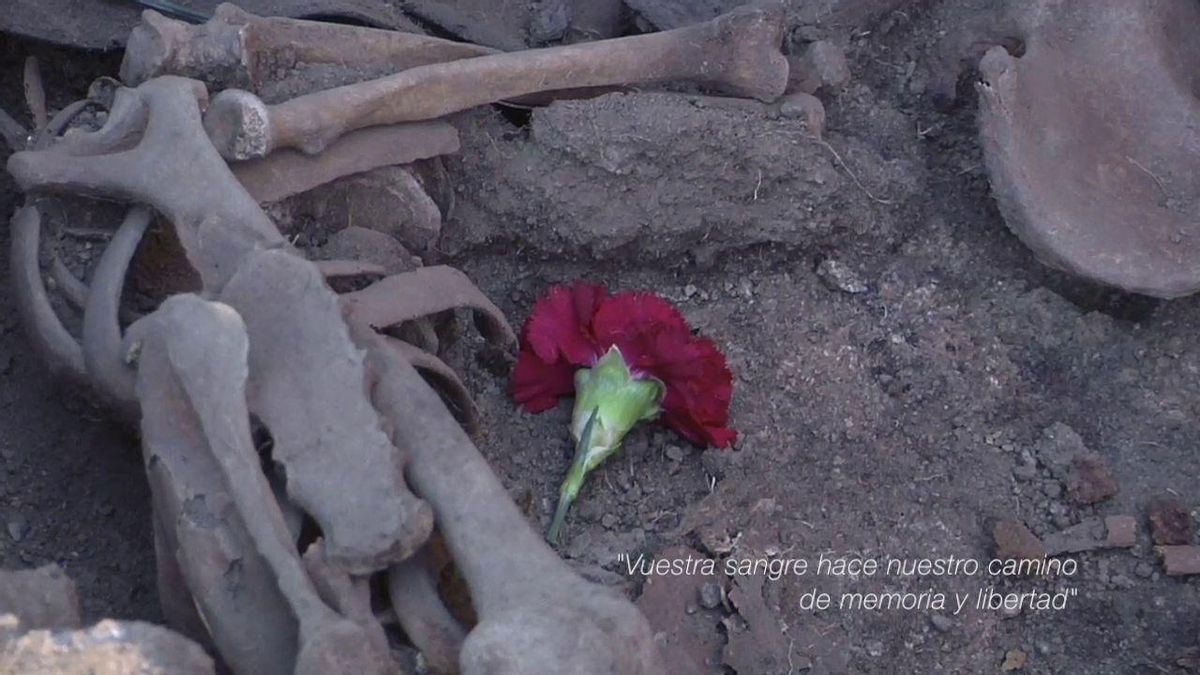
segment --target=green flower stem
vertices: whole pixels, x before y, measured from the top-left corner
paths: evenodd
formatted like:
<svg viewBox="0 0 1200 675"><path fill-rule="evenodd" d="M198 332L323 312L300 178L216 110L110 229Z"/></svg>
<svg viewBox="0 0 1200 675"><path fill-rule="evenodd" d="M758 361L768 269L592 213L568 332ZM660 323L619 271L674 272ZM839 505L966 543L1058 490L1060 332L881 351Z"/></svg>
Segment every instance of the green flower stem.
<svg viewBox="0 0 1200 675"><path fill-rule="evenodd" d="M598 408L593 410L589 416L580 439L577 444L574 459L569 472L560 489L560 497L553 520L547 535L548 542L556 545L559 541L561 529L568 511L581 489L588 471L586 467L587 451L598 414Z"/></svg>

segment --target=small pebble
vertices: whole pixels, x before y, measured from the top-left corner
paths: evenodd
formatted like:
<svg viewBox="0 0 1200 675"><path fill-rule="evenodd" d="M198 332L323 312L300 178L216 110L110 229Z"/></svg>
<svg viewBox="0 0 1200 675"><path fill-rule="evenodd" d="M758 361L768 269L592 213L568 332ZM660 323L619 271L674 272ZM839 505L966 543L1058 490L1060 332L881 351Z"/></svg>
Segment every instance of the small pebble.
<svg viewBox="0 0 1200 675"><path fill-rule="evenodd" d="M7 532L14 542L20 542L28 532L28 522L22 516L18 516L11 519L7 523Z"/></svg>
<svg viewBox="0 0 1200 675"><path fill-rule="evenodd" d="M1150 578L1154 572L1153 566L1146 562L1142 562L1137 565L1134 570L1136 575L1143 578Z"/></svg>
<svg viewBox="0 0 1200 675"><path fill-rule="evenodd" d="M869 655L873 657L877 657L882 656L885 647L881 641L872 641L866 645L866 650Z"/></svg>
<svg viewBox="0 0 1200 675"><path fill-rule="evenodd" d="M931 622L936 629L941 632L946 632L952 629L954 625L954 621L950 618L940 614L933 614L931 617Z"/></svg>
<svg viewBox="0 0 1200 675"><path fill-rule="evenodd" d="M706 609L714 609L721 605L722 597L722 593L720 585L715 582L710 581L705 583L699 588L700 606Z"/></svg>
<svg viewBox="0 0 1200 675"><path fill-rule="evenodd" d="M605 513L601 518L601 522L604 527L608 529L613 529L620 523L614 514L609 513Z"/></svg>
<svg viewBox="0 0 1200 675"><path fill-rule="evenodd" d="M667 446L665 453L668 459L673 462L681 462L685 455L684 449L676 445Z"/></svg>
<svg viewBox="0 0 1200 675"><path fill-rule="evenodd" d="M829 288L851 294L858 294L866 292L868 288L865 282L851 269L846 265L833 259L826 259L820 263L817 269L817 274Z"/></svg>

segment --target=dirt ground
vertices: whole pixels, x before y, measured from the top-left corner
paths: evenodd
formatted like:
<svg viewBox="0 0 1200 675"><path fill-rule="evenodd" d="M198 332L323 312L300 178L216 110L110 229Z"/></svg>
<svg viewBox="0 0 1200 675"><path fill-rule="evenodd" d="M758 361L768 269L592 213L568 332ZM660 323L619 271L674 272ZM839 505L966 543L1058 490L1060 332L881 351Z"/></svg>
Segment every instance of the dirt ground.
<svg viewBox="0 0 1200 675"><path fill-rule="evenodd" d="M804 27L792 40L828 37L846 48L853 76L844 90L820 93L829 117L823 142L766 106L680 93L630 93L552 105L525 118L488 109L456 117L464 147L445 162L452 187L440 256L463 267L517 324L549 285L582 277L620 289L650 289L676 301L695 327L723 346L735 372L734 426L743 434L734 451L699 451L657 426L635 431L623 453L592 476L567 523L562 553L590 575L640 593L644 579L629 576L618 555L655 555L682 545L719 557L992 557L994 520L1017 519L1042 536L1096 516L1133 514L1141 524L1135 548L1077 554L1077 575L1046 579L751 577L719 580L726 592L722 602L684 599L660 610L675 620L664 639L692 653L751 675L811 672L1000 672L1003 667L1038 673L1168 673L1200 671L1200 579L1166 578L1152 548L1144 515L1152 498L1174 497L1190 510L1200 508L1200 383L1200 300L1155 301L1086 285L1040 265L1009 232L993 203L978 144L968 78L957 106L934 105L930 84L945 76L937 43L952 29L934 4L887 12L860 25ZM56 560L79 583L87 615L158 620L147 495L135 441L77 397L54 386L24 341L7 284L0 281L0 565L19 568ZM476 396L485 420L481 448L539 528L547 525L570 455L568 404L536 417L517 411L507 395L505 376L474 357L476 343L464 338L449 355ZM990 584L1011 591L1073 587L1078 592L1060 612L800 610L805 592L898 589L970 592ZM81 97L91 74L116 72L114 59L11 43L0 50L0 106L19 111L19 57L33 47L49 67L52 104ZM1120 491L1091 507L1075 504L1050 465L1065 424L1111 469ZM10 214L16 197L11 181L2 178L0 212Z"/></svg>

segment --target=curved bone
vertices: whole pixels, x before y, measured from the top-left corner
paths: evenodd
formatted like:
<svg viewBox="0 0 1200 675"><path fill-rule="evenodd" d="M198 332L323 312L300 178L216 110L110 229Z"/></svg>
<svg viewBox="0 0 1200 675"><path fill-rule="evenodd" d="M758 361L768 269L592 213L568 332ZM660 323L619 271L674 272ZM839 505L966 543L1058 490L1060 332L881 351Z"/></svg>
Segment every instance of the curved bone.
<svg viewBox="0 0 1200 675"><path fill-rule="evenodd" d="M154 11L143 12L141 23L130 34L121 68L121 80L134 85L160 75L180 75L208 80L217 88L241 87L257 90L278 72L303 64L334 64L344 66L384 66L393 71L494 53L491 48L398 31L277 17L258 17L229 4L220 4L207 24L196 26L167 18Z"/></svg>
<svg viewBox="0 0 1200 675"><path fill-rule="evenodd" d="M435 355L406 342L389 336L385 340L387 347L395 352L419 371L428 379L433 380L438 391L447 397L457 420L473 435L479 431L479 410L465 385L452 368Z"/></svg>
<svg viewBox="0 0 1200 675"><path fill-rule="evenodd" d="M234 160L266 156L276 149L289 147L315 154L346 132L370 126L436 118L473 107L523 95L557 89L684 80L695 80L717 86L730 93L770 101L783 95L788 79L788 63L780 51L783 29L781 6L740 8L708 22L660 33L512 53L503 53L413 68L383 78L311 93L270 107L248 91L229 89L216 96L205 116L205 126L222 156Z"/></svg>
<svg viewBox="0 0 1200 675"><path fill-rule="evenodd" d="M379 374L374 387L374 402L392 425L395 443L410 452L409 478L415 491L430 502L450 552L469 587L480 621L467 637L459 660L463 675L508 675L552 672L567 675L603 673L633 675L660 674L666 672L648 624L633 605L610 590L579 578L547 545L531 527L486 462L437 397L410 365L380 344L382 339L357 330L355 336L367 345L373 372Z"/></svg>
<svg viewBox="0 0 1200 675"><path fill-rule="evenodd" d="M166 533L166 527L161 521L161 514L155 512L152 517L153 534L156 565L156 582L161 610L168 626L187 637L208 647L210 642L208 630L197 609L195 601L187 585L187 580L172 548L169 543L175 541L174 537Z"/></svg>
<svg viewBox="0 0 1200 675"><path fill-rule="evenodd" d="M426 550L422 549L418 554L391 567L388 573L388 590L392 608L406 635L421 652L432 671L436 673L453 673L457 671L460 653L467 631L450 612L440 597L436 582L428 565Z"/></svg>
<svg viewBox="0 0 1200 675"><path fill-rule="evenodd" d="M27 56L24 65L24 88L27 105L33 119L35 129L43 129L49 124L49 117L47 112L45 91L38 61L35 56Z"/></svg>
<svg viewBox="0 0 1200 675"><path fill-rule="evenodd" d="M271 431L275 446L273 457L285 470L287 490L294 502L317 520L326 538L326 555L347 571L364 575L412 554L426 540L433 526L430 507L412 496L403 485L404 459L380 428L378 417L365 396L361 354L350 342L345 323L339 320L337 302L313 264L281 250L256 252L227 285L220 299L240 312L253 339L250 344L250 408Z"/></svg>
<svg viewBox="0 0 1200 675"><path fill-rule="evenodd" d="M79 344L63 325L50 303L39 266L39 249L41 217L36 206L27 206L18 210L13 217L11 235L10 262L14 295L16 299L18 311L32 343L53 375L66 377L77 383L87 382L87 376L82 349Z"/></svg>
<svg viewBox="0 0 1200 675"><path fill-rule="evenodd" d="M130 419L136 419L138 410L134 372L125 361L121 348L122 338L119 317L121 295L130 262L152 218L152 212L145 207L135 206L130 210L103 253L94 272L83 317L82 340L84 363L93 382L103 394L110 398L114 406Z"/></svg>
<svg viewBox="0 0 1200 675"><path fill-rule="evenodd" d="M76 277L66 266L56 252L52 257L50 271L51 277L56 285L56 289L70 305L82 311L86 305L89 290L86 284Z"/></svg>
<svg viewBox="0 0 1200 675"><path fill-rule="evenodd" d="M384 656L367 647L366 637L359 626L335 612L320 600L292 543L282 515L263 472L251 438L245 390L250 346L243 323L233 308L188 294L170 298L138 328L142 360L158 361L159 369L139 374L139 394L159 387L187 409L175 411L175 421L193 429L204 443L203 452L213 459L251 539L272 573L287 604L299 622L300 647L294 672L306 675L325 675L331 673L385 673ZM143 394L143 405L151 404Z"/></svg>
<svg viewBox="0 0 1200 675"><path fill-rule="evenodd" d="M518 339L501 311L459 270L445 265L421 268L385 278L364 289L340 296L340 303L347 318L379 329L460 307L468 307L474 310L477 328L489 342L507 349L515 347Z"/></svg>
<svg viewBox="0 0 1200 675"><path fill-rule="evenodd" d="M457 152L460 146L458 132L446 122L432 121L369 128L346 134L315 157L286 148L263 158L235 164L232 169L240 182L258 202L274 202L306 191L344 176L386 166L410 163L417 160Z"/></svg>

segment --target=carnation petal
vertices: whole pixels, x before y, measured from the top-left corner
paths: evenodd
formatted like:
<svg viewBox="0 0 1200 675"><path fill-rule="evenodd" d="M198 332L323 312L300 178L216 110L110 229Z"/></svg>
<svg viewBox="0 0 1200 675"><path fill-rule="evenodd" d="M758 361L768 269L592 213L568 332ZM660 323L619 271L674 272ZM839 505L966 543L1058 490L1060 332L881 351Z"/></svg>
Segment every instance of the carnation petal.
<svg viewBox="0 0 1200 675"><path fill-rule="evenodd" d="M530 349L523 349L514 368L510 388L510 392L515 401L524 406L530 413L539 413L554 407L560 399L573 393L575 366L565 361L546 362Z"/></svg>
<svg viewBox="0 0 1200 675"><path fill-rule="evenodd" d="M546 363L553 363L561 359L577 366L590 366L603 350L598 349L592 330L592 321L598 307L608 295L605 286L581 282L568 286L555 286L535 305L534 310L523 331L524 342Z"/></svg>

